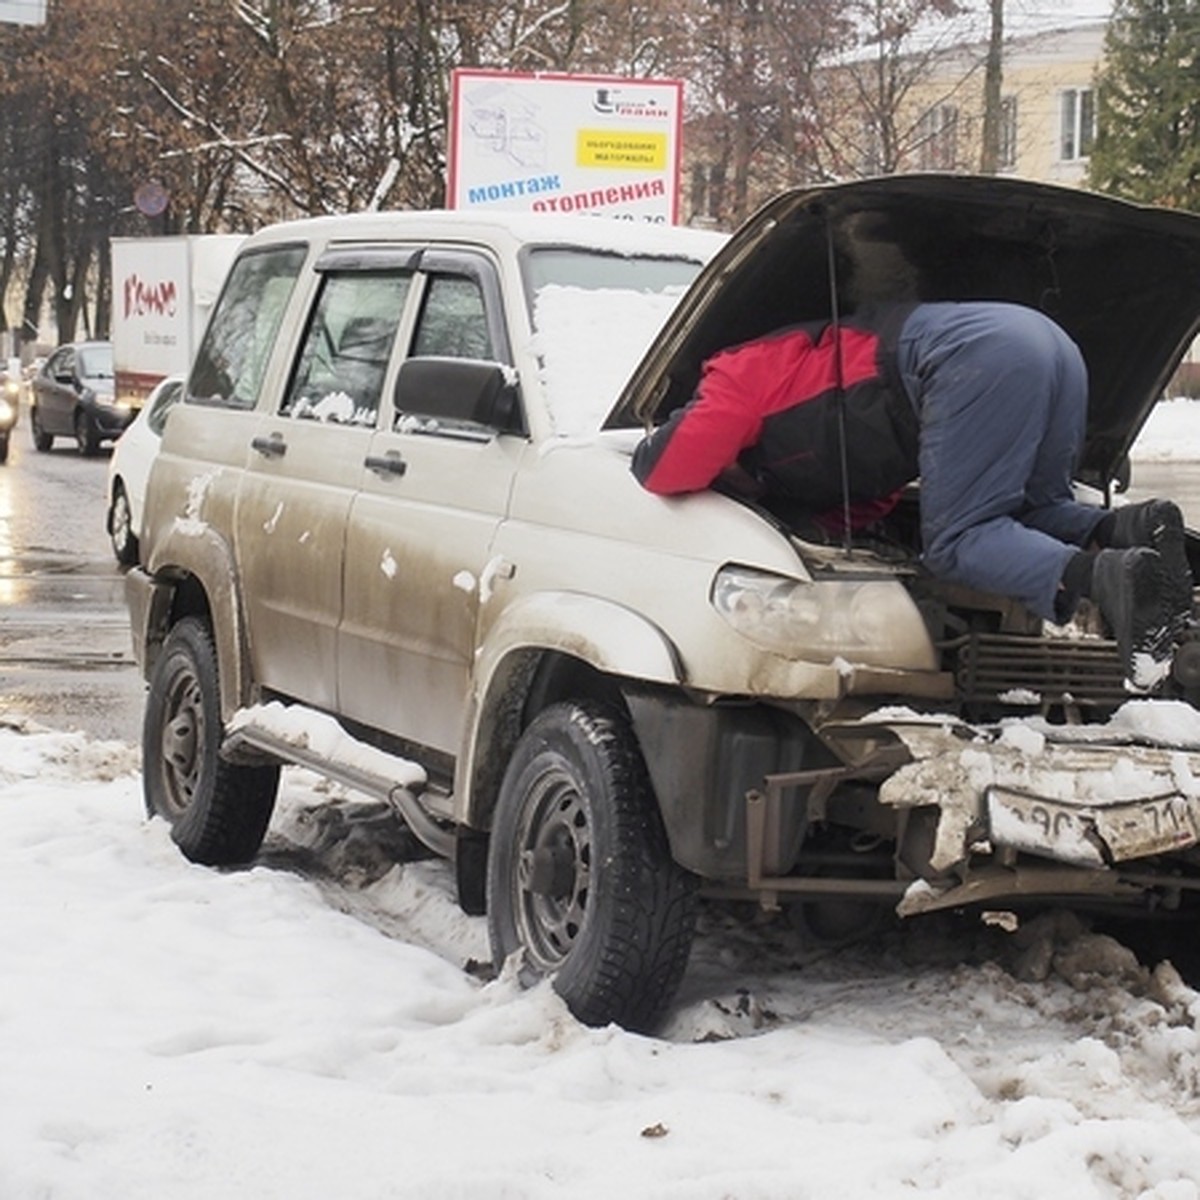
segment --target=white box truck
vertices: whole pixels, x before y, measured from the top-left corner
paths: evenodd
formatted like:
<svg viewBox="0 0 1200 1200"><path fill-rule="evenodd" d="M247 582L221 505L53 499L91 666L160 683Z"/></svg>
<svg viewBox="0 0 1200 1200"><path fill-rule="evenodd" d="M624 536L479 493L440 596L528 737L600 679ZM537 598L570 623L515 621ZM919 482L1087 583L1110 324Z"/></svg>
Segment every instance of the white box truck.
<svg viewBox="0 0 1200 1200"><path fill-rule="evenodd" d="M112 240L113 294L112 333L116 395L138 409L150 391L166 375L186 373L202 336L210 312L244 236L215 234L121 238Z"/></svg>

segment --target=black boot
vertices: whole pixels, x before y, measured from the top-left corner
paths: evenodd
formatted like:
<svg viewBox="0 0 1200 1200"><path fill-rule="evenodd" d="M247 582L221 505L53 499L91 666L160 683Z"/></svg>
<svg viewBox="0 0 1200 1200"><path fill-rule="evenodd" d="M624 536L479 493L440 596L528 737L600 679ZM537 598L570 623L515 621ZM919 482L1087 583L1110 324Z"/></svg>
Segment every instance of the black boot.
<svg viewBox="0 0 1200 1200"><path fill-rule="evenodd" d="M1173 616L1173 630L1177 638L1190 621L1193 613L1193 580L1185 548L1186 537L1182 513L1174 501L1152 499L1136 504L1126 505L1114 509L1105 523L1108 527L1104 545L1117 549L1145 546L1157 550L1162 557L1165 571L1165 602Z"/></svg>
<svg viewBox="0 0 1200 1200"><path fill-rule="evenodd" d="M1147 547L1102 550L1096 555L1091 586L1091 595L1117 641L1127 685L1131 691L1148 692L1155 690L1169 673L1176 637L1174 622L1176 615L1166 600L1167 574L1162 554Z"/></svg>

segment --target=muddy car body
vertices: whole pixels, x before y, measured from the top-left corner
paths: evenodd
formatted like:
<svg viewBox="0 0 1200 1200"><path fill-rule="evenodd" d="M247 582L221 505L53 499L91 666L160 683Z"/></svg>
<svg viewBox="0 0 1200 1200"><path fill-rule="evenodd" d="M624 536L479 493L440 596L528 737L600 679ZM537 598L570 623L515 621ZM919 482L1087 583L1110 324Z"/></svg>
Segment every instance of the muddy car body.
<svg viewBox="0 0 1200 1200"><path fill-rule="evenodd" d="M996 298L1038 306L1056 317L1081 344L1093 381L1082 481L1102 504L1147 413L1196 329L1200 292L1200 220L1072 192L1002 180L904 177L783 194L719 248L688 233L426 214L327 219L264 230L243 248L151 474L141 567L128 576L135 648L150 680L145 743L147 800L192 859L222 864L252 858L268 824L279 763L302 763L392 803L427 844L454 860L463 907L487 914L497 962L520 950L526 979L549 976L582 1019L649 1029L662 1017L685 967L697 895L705 891L794 906L831 928L876 901L903 911L1061 896L1146 907L1179 907L1200 884L1199 823L1188 739L1162 746L1118 718L1127 697L1114 644L1091 629L1049 630L1014 602L934 582L919 566L915 490L883 527L844 546L813 541L803 514L768 512L714 491L666 500L641 491L628 467L640 431L688 400L707 354L771 329L875 300ZM356 320L391 306L396 316L371 344L373 401L353 395L364 351L339 352ZM1188 711L1200 670L1182 653L1169 697ZM645 356L616 350L629 325L642 335L671 309ZM235 330L221 324L248 296L255 315Z"/></svg>

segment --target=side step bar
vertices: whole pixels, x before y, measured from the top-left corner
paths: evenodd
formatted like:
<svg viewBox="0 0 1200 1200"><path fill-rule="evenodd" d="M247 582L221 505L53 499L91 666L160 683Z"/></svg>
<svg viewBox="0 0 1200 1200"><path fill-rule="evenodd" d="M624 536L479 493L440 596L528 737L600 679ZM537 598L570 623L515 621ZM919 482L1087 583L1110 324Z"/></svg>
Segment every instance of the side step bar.
<svg viewBox="0 0 1200 1200"><path fill-rule="evenodd" d="M235 758L249 749L279 761L305 767L341 785L393 805L415 836L428 848L443 858L454 859L456 840L454 832L438 824L423 806L417 796L425 781L424 769L406 759L392 755L351 737L333 717L310 709L273 702L238 712L230 726L221 749L222 757Z"/></svg>

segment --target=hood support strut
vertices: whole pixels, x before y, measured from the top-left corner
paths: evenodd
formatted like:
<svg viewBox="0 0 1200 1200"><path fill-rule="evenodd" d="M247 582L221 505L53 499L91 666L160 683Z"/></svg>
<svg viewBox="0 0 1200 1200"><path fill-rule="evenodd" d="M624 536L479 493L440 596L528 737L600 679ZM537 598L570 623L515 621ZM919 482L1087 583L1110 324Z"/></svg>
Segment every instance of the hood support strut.
<svg viewBox="0 0 1200 1200"><path fill-rule="evenodd" d="M839 449L839 473L842 491L842 527L843 549L847 557L852 557L851 508L845 400L843 353L840 336L841 331L839 293L833 225L827 208L824 215L830 295L831 327L833 342L835 399L837 416Z"/></svg>

